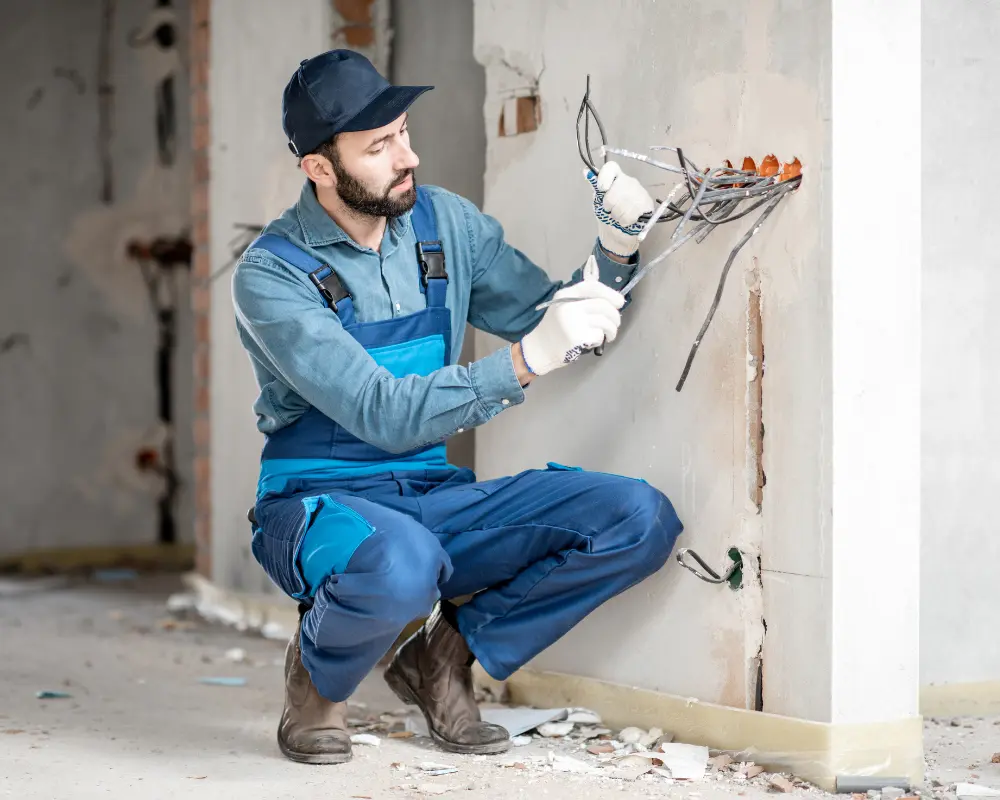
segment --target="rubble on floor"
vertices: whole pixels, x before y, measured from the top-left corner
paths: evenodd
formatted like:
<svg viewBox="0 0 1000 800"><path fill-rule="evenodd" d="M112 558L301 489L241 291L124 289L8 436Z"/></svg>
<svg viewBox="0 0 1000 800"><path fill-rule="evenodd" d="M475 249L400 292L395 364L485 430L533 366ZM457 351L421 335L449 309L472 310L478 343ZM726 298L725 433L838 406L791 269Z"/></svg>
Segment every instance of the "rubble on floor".
<svg viewBox="0 0 1000 800"><path fill-rule="evenodd" d="M494 703L485 703L480 709L484 720L510 726L514 746L506 756L490 758L497 768L585 775L600 779L631 782L642 779L667 786L678 783L725 782L737 787L754 787L767 791L807 790L820 794L821 790L790 776L767 773L762 766L702 746L674 742L672 733L656 728L647 730L631 726L617 732L602 726L600 716L588 709L571 708L553 709L514 708ZM389 738L422 738L426 736L426 723L410 709L398 709L389 713L367 714L365 706L348 702L351 716L347 720L355 732ZM456 765L433 765L440 772L428 773L426 763L413 767L400 764L395 767L403 772L421 770L423 777L459 772Z"/></svg>

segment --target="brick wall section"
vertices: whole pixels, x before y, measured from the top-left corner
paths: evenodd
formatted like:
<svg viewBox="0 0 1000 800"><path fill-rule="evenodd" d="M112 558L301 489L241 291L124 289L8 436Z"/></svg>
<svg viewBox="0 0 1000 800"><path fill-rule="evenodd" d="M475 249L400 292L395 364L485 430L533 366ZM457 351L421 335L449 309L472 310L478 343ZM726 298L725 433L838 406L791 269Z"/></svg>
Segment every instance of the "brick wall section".
<svg viewBox="0 0 1000 800"><path fill-rule="evenodd" d="M338 38L338 34L342 37L347 47L354 49L361 49L372 47L375 43L375 35L373 9L375 0L334 0L334 9L341 18L341 23L334 34L334 39Z"/></svg>
<svg viewBox="0 0 1000 800"><path fill-rule="evenodd" d="M211 288L208 281L211 271L209 248L209 95L208 78L210 65L209 50L210 0L191 0L191 24L190 69L192 113L192 238L194 250L191 298L194 324L194 470L194 524L197 571L207 577L211 576L210 400L210 314Z"/></svg>

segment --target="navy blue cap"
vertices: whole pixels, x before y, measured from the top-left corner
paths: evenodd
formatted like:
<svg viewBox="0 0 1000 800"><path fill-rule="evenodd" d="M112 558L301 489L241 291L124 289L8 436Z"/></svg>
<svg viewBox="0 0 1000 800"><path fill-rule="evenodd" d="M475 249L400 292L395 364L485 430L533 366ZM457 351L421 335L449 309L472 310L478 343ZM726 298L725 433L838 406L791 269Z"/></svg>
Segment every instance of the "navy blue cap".
<svg viewBox="0 0 1000 800"><path fill-rule="evenodd" d="M434 86L394 86L384 79L366 57L352 50L336 49L303 61L284 89L282 108L282 123L291 151L300 157L315 151L317 147L337 134L344 132L376 129L388 124L401 115L418 96Z"/></svg>

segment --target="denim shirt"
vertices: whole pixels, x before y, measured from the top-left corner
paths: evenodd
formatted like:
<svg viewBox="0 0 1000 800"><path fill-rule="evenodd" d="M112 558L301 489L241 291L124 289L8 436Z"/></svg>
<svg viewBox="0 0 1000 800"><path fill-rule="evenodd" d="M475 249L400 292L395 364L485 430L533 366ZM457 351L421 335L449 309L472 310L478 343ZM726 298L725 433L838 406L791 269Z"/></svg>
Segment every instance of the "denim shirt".
<svg viewBox="0 0 1000 800"><path fill-rule="evenodd" d="M515 373L509 346L465 366L455 363L461 351L466 323L514 343L535 327L545 312L534 309L563 286L504 240L502 225L463 198L439 187L429 187L445 253L448 276L447 304L452 320L451 363L425 377L414 375L397 378L376 363L342 325L304 273L265 250L250 248L240 257L231 282L239 337L249 356L261 392L253 406L259 430L267 435L290 424L313 406L364 441L389 452L400 453L444 439L459 431L483 424L502 411L524 401L524 393ZM264 228L264 233L279 234L333 268L352 297L358 322L367 323L408 315L427 307L420 285L410 213L388 221L379 252L354 242L318 203L312 183L307 179L297 203ZM637 266L615 263L594 243L602 281L615 288L624 285Z"/></svg>

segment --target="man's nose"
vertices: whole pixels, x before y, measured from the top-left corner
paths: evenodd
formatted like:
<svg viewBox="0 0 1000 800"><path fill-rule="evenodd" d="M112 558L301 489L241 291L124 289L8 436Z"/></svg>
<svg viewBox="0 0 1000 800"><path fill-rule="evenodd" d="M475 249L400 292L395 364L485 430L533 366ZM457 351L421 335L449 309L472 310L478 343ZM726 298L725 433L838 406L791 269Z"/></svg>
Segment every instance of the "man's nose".
<svg viewBox="0 0 1000 800"><path fill-rule="evenodd" d="M414 151L408 145L403 144L397 160L397 163L394 165L397 171L401 171L410 169L414 169L420 164L419 159Z"/></svg>

